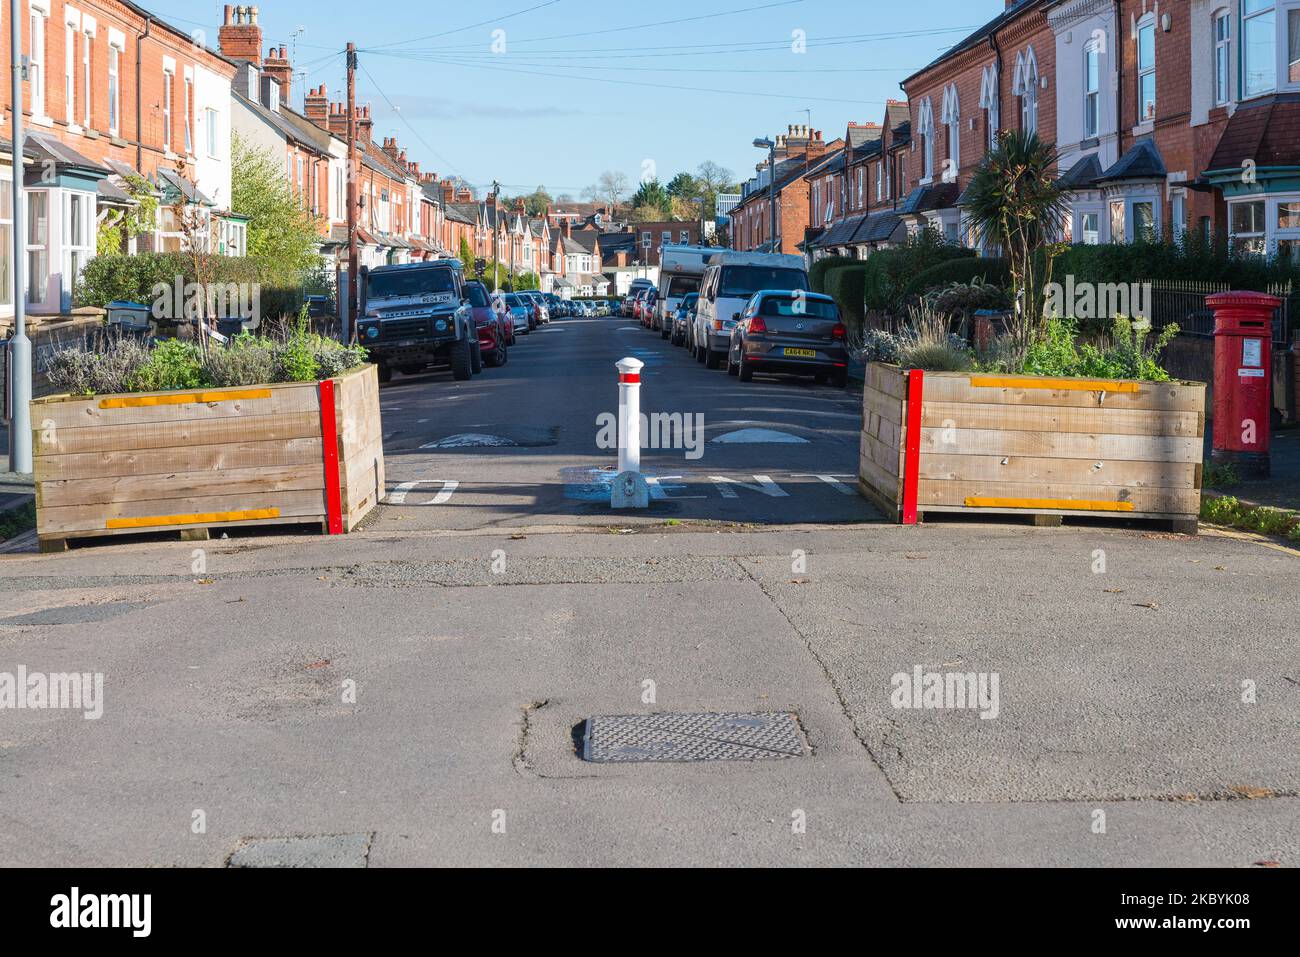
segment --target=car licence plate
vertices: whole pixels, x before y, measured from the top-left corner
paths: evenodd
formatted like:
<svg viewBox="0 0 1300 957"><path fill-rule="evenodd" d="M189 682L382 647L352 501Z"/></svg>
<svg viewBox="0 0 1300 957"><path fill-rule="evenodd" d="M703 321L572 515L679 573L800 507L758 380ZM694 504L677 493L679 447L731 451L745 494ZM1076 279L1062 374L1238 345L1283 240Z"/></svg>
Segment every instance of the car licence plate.
<svg viewBox="0 0 1300 957"><path fill-rule="evenodd" d="M783 349L783 355L788 357L811 358L815 358L816 354L815 350L808 349L794 348L787 347Z"/></svg>

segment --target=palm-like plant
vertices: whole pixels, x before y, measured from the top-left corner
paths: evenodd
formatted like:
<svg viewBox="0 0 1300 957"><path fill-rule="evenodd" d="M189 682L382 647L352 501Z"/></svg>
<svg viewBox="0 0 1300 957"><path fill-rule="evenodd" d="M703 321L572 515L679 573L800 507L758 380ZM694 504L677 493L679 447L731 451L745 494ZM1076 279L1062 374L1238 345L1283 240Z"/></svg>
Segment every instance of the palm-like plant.
<svg viewBox="0 0 1300 957"><path fill-rule="evenodd" d="M1010 131L1001 135L997 147L986 155L965 193L965 210L981 245L1000 245L1009 266L1016 304L1010 333L1023 351L1042 331L1044 291L1052 278L1053 262L1061 250L1057 245L1063 234L1067 209L1064 194L1057 184L1057 154L1054 147L1041 141L1036 134Z"/></svg>

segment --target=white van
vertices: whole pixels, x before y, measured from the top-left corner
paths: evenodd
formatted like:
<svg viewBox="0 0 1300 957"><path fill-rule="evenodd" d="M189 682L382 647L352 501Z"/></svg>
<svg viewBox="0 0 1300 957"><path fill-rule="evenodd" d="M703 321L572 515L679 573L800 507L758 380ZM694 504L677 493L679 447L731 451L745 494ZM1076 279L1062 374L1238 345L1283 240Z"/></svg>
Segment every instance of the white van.
<svg viewBox="0 0 1300 957"><path fill-rule="evenodd" d="M662 338L670 338L673 328L673 319L685 295L698 292L702 276L711 261L725 252L722 248L672 244L664 244L661 250L661 263L657 301L651 327L661 332Z"/></svg>
<svg viewBox="0 0 1300 957"><path fill-rule="evenodd" d="M810 290L803 257L795 255L725 251L714 256L705 271L701 284L695 319L687 343L697 360L711 369L718 369L730 348L731 331L738 316L754 293L766 290Z"/></svg>

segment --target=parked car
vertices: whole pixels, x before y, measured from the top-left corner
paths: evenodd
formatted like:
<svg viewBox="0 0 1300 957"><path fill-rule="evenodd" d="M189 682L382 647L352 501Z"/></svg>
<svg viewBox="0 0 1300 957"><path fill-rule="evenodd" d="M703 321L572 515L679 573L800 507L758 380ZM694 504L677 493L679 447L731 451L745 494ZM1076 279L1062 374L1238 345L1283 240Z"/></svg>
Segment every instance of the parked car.
<svg viewBox="0 0 1300 957"><path fill-rule="evenodd" d="M513 328L504 309L494 309L490 296L484 283L474 280L465 283L466 296L472 310L478 333L479 348L485 364L491 368L505 365L508 357L508 347L514 336Z"/></svg>
<svg viewBox="0 0 1300 957"><path fill-rule="evenodd" d="M849 354L846 342L847 331L835 302L830 296L798 290L776 291L757 292L748 302L731 332L727 371L744 382L751 381L755 372L814 376L818 382L830 382L837 387L846 386Z"/></svg>
<svg viewBox="0 0 1300 957"><path fill-rule="evenodd" d="M564 300L554 293L544 293L543 296L548 306L548 311L551 319L565 317Z"/></svg>
<svg viewBox="0 0 1300 957"><path fill-rule="evenodd" d="M500 294L504 303L504 307L510 316L512 325L515 335L528 335L534 326L534 307L532 303L518 294L511 293L507 294Z"/></svg>
<svg viewBox="0 0 1300 957"><path fill-rule="evenodd" d="M624 300L624 310L623 314L625 317L636 318L635 310L636 294L643 289L654 287L654 283L651 279L641 278L632 281L627 296Z"/></svg>
<svg viewBox="0 0 1300 957"><path fill-rule="evenodd" d="M395 370L412 376L433 365L449 365L456 381L468 380L483 368L473 311L466 297L463 267L459 260L451 259L379 267L365 271L361 283L361 310L357 329L360 342L366 347L382 382L390 381Z"/></svg>
<svg viewBox="0 0 1300 957"><path fill-rule="evenodd" d="M672 319L670 340L673 345L681 346L686 344L688 329L694 318L695 309L699 296L698 292L692 292L686 294L680 301Z"/></svg>
<svg viewBox="0 0 1300 957"><path fill-rule="evenodd" d="M657 289L651 288L641 292L639 312L641 324L648 329L654 329L654 321L658 297Z"/></svg>
<svg viewBox="0 0 1300 957"><path fill-rule="evenodd" d="M536 321L539 326L550 322L549 306L543 294L536 290L524 290L517 293L532 302L536 309Z"/></svg>
<svg viewBox="0 0 1300 957"><path fill-rule="evenodd" d="M652 329L661 333L662 338L668 339L672 336L674 316L683 297L699 291L701 279L710 261L721 252L718 248L666 243L661 249L660 260L660 273L658 282L656 302L650 325Z"/></svg>
<svg viewBox="0 0 1300 957"><path fill-rule="evenodd" d="M691 341L697 360L711 369L719 368L730 347L730 334L741 312L755 293L768 290L809 290L808 279L802 256L761 253L723 252L712 259L703 276L693 324Z"/></svg>

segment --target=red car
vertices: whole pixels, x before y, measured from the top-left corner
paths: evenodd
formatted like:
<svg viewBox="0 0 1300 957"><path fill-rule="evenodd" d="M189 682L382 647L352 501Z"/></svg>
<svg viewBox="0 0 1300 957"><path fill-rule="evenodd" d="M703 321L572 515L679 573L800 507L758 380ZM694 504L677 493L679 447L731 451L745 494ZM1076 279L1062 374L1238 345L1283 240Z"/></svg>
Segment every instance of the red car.
<svg viewBox="0 0 1300 957"><path fill-rule="evenodd" d="M647 328L653 328L654 315L658 299L657 289L649 288L639 295L639 310L638 314L642 325Z"/></svg>
<svg viewBox="0 0 1300 957"><path fill-rule="evenodd" d="M492 367L504 366L508 358L508 347L514 343L513 323L506 308L493 308L492 299L485 285L478 281L467 281L465 285L465 292L470 304L477 329L481 353L485 364Z"/></svg>

